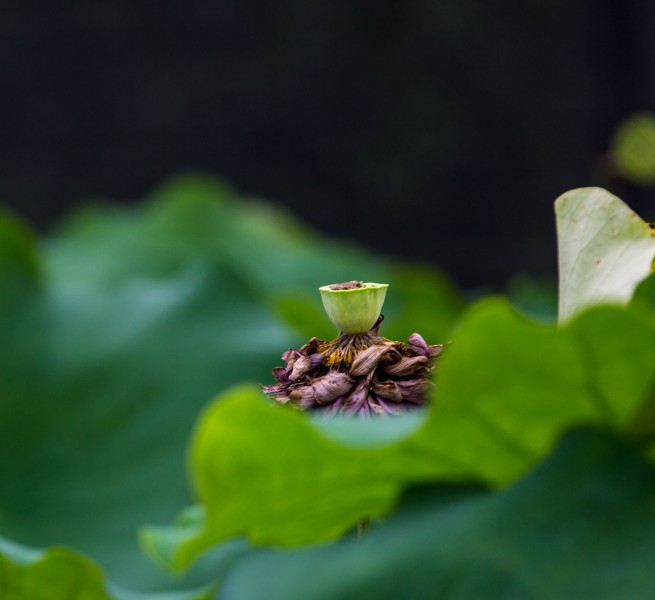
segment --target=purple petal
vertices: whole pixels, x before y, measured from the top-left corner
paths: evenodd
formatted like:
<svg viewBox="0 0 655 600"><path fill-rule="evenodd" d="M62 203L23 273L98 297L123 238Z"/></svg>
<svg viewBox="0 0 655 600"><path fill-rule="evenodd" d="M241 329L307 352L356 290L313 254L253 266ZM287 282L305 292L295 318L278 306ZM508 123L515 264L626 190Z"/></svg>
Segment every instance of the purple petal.
<svg viewBox="0 0 655 600"><path fill-rule="evenodd" d="M296 349L290 349L283 353L281 358L286 363L287 368L291 369L297 359L297 358L301 356L300 352Z"/></svg>
<svg viewBox="0 0 655 600"><path fill-rule="evenodd" d="M426 400L426 393L430 384L426 379L418 379L397 382L403 399L405 401L420 404L424 403Z"/></svg>
<svg viewBox="0 0 655 600"><path fill-rule="evenodd" d="M398 409L391 406L385 403L382 399L382 398L375 396L377 397L375 397L379 405L388 413L392 415L398 415L401 413Z"/></svg>
<svg viewBox="0 0 655 600"><path fill-rule="evenodd" d="M371 414L371 411L368 402L364 402L360 408L358 412L359 416L360 416L364 418L370 418Z"/></svg>
<svg viewBox="0 0 655 600"><path fill-rule="evenodd" d="M317 353L309 356L310 362L310 370L312 370L322 364L325 358L323 354Z"/></svg>
<svg viewBox="0 0 655 600"><path fill-rule="evenodd" d="M353 376L358 377L364 376L375 369L383 355L394 349L390 346L381 344L376 344L358 353L352 364L350 371Z"/></svg>
<svg viewBox="0 0 655 600"><path fill-rule="evenodd" d="M358 411L361 407L366 401L369 391L368 386L363 382L357 386L348 399L347 404L345 409L349 414L353 414Z"/></svg>
<svg viewBox="0 0 655 600"><path fill-rule="evenodd" d="M287 386L283 384L277 383L279 384L273 384L265 386L260 384L260 387L264 393L272 395L279 393L285 390Z"/></svg>
<svg viewBox="0 0 655 600"><path fill-rule="evenodd" d="M404 376L413 374L417 371L424 371L429 362L429 357L422 355L417 356L401 358L398 362L384 366L384 370L387 374L395 376Z"/></svg>
<svg viewBox="0 0 655 600"><path fill-rule="evenodd" d="M304 397L297 401L297 407L304 410L310 409L319 406L313 397Z"/></svg>
<svg viewBox="0 0 655 600"><path fill-rule="evenodd" d="M299 386L289 392L289 397L294 400L303 401L307 399L311 399L315 402L322 405L327 404L331 402L340 396L347 394L351 389L354 382L348 374L336 371L329 371L327 374L317 379L312 383L307 385Z"/></svg>
<svg viewBox="0 0 655 600"><path fill-rule="evenodd" d="M297 381L306 375L311 368L311 360L308 356L300 355L295 361L289 376L289 381Z"/></svg>
<svg viewBox="0 0 655 600"><path fill-rule="evenodd" d="M286 368L282 367L275 367L272 371L273 376L281 383L288 384L289 382L289 374Z"/></svg>
<svg viewBox="0 0 655 600"><path fill-rule="evenodd" d="M383 416L386 414L384 407L379 403L374 395L369 395L368 400L368 405L372 413L375 413L376 415Z"/></svg>
<svg viewBox="0 0 655 600"><path fill-rule="evenodd" d="M420 334L414 333L408 337L408 345L418 354L428 357L436 357L443 349L443 345L428 345Z"/></svg>
<svg viewBox="0 0 655 600"><path fill-rule="evenodd" d="M342 405L344 400L344 396L342 396L338 398L325 410L330 414L334 414L338 413Z"/></svg>
<svg viewBox="0 0 655 600"><path fill-rule="evenodd" d="M403 398L401 391L397 382L389 380L383 382L376 380L372 382L371 387L372 391L380 398L382 398L396 402L401 402Z"/></svg>

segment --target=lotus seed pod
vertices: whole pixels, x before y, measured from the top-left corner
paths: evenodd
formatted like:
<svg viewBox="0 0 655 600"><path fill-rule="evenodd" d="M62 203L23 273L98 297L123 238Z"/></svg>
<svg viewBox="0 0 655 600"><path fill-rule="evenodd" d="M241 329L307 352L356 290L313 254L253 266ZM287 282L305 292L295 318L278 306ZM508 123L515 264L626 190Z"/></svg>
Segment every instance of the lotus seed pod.
<svg viewBox="0 0 655 600"><path fill-rule="evenodd" d="M383 319L381 312L388 284L349 282L319 287L326 312L341 332L336 338L328 342L313 337L299 349L288 349L281 357L286 365L275 367L272 372L276 383L261 386L264 392L281 404L287 404L302 410L315 410L327 415L357 415L365 418L375 415L395 415L427 404L432 386L431 377L437 358L443 349L443 345L429 345L417 332L410 335L407 343L392 341L381 336L379 332Z"/></svg>
<svg viewBox="0 0 655 600"><path fill-rule="evenodd" d="M379 283L351 281L346 283L327 285L319 288L325 310L333 324L344 334L353 335L359 335L367 333L375 324L381 313L388 285Z"/></svg>

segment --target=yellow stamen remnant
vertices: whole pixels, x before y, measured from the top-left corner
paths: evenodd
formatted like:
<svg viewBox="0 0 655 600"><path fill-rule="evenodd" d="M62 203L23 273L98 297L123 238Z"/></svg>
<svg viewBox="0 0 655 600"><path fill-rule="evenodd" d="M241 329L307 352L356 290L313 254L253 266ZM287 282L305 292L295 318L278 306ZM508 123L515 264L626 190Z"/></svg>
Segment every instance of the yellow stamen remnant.
<svg viewBox="0 0 655 600"><path fill-rule="evenodd" d="M366 334L354 336L342 334L335 339L329 342L323 343L319 348L319 352L324 355L323 365L329 368L349 369L359 352L366 349L380 341L379 337Z"/></svg>

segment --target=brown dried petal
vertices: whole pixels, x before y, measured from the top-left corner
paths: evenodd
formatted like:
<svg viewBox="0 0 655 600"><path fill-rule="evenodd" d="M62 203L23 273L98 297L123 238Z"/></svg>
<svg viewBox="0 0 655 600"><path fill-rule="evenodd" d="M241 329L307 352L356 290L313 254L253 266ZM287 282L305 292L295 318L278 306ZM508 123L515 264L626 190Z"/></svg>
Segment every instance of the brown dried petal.
<svg viewBox="0 0 655 600"><path fill-rule="evenodd" d="M419 355L420 356L408 357L404 357L396 363L385 365L383 370L388 374L394 376L404 376L412 374L418 371L424 371L429 362L429 358L427 356Z"/></svg>
<svg viewBox="0 0 655 600"><path fill-rule="evenodd" d="M349 399L347 401L347 413L354 413L361 409L365 402L366 402L369 391L368 386L362 381L356 388Z"/></svg>
<svg viewBox="0 0 655 600"><path fill-rule="evenodd" d="M314 354L318 351L319 346L325 342L323 342L315 337L313 337L305 344L300 348L300 353L307 356Z"/></svg>
<svg viewBox="0 0 655 600"><path fill-rule="evenodd" d="M320 353L316 353L309 356L310 362L310 370L311 370L317 367L323 363L324 359L324 355Z"/></svg>
<svg viewBox="0 0 655 600"><path fill-rule="evenodd" d="M416 403L425 403L427 390L430 384L428 380L419 378L411 380L397 382L398 387L404 401Z"/></svg>
<svg viewBox="0 0 655 600"><path fill-rule="evenodd" d="M325 375L317 379L312 383L304 386L299 386L289 392L289 397L294 400L305 400L310 399L319 404L326 404L349 392L354 382L348 374L335 371L330 371Z"/></svg>
<svg viewBox="0 0 655 600"><path fill-rule="evenodd" d="M354 377L360 377L369 373L375 369L383 355L393 349L389 346L381 344L376 344L364 350L359 352L353 362L350 371Z"/></svg>
<svg viewBox="0 0 655 600"><path fill-rule="evenodd" d="M398 408L389 405L382 400L382 398L375 396L375 400L382 409L388 414L397 415L401 414L401 412Z"/></svg>
<svg viewBox="0 0 655 600"><path fill-rule="evenodd" d="M382 381L374 380L371 385L372 391L378 396L384 399L396 402L401 402L403 398L402 394L397 382L389 380L387 381Z"/></svg>
<svg viewBox="0 0 655 600"><path fill-rule="evenodd" d="M296 359L294 363L291 371L289 375L289 380L294 382L306 375L311 368L311 360L309 356L301 355Z"/></svg>
<svg viewBox="0 0 655 600"><path fill-rule="evenodd" d="M318 406L313 396L311 397L306 397L302 398L295 403L297 407L304 410L314 408Z"/></svg>
<svg viewBox="0 0 655 600"><path fill-rule="evenodd" d="M285 384L278 383L274 384L263 386L265 385L260 385L260 387L264 393L274 395L283 392L286 388Z"/></svg>
<svg viewBox="0 0 655 600"><path fill-rule="evenodd" d="M383 406L379 403L379 399L377 397L369 395L368 400L368 405L372 412L378 415L385 415L387 412Z"/></svg>
<svg viewBox="0 0 655 600"><path fill-rule="evenodd" d="M266 386L259 385L262 391L273 398L277 401L282 404L286 404L289 400L288 394L287 385L283 383Z"/></svg>
<svg viewBox="0 0 655 600"><path fill-rule="evenodd" d="M290 349L282 354L282 360L286 363L287 368L291 369L297 358L301 356L299 350L295 349Z"/></svg>
<svg viewBox="0 0 655 600"><path fill-rule="evenodd" d="M333 414L331 415L337 414L340 410L344 401L344 396L337 398L334 402L327 407L325 408L326 414Z"/></svg>
<svg viewBox="0 0 655 600"><path fill-rule="evenodd" d="M429 345L430 353L430 357L434 358L441 354L444 348L444 344L440 344L436 345Z"/></svg>
<svg viewBox="0 0 655 600"><path fill-rule="evenodd" d="M288 370L284 367L275 367L272 371L273 376L277 379L278 382L285 384L289 384L289 377Z"/></svg>

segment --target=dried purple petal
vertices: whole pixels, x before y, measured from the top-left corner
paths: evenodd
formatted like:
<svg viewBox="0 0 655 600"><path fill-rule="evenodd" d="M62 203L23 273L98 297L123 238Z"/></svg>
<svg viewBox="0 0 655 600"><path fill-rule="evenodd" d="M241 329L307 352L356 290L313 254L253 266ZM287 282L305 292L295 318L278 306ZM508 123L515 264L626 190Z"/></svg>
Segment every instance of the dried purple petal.
<svg viewBox="0 0 655 600"><path fill-rule="evenodd" d="M373 396L375 400L378 404L385 412L389 414L396 415L400 414L399 408L395 408L385 403L381 398L377 396Z"/></svg>
<svg viewBox="0 0 655 600"><path fill-rule="evenodd" d="M301 354L299 350L295 349L290 349L282 354L282 359L285 363L287 367L291 368L297 359Z"/></svg>
<svg viewBox="0 0 655 600"><path fill-rule="evenodd" d="M414 333L408 337L408 344L414 351L427 357L436 357L443 349L443 345L428 345L420 334Z"/></svg>
<svg viewBox="0 0 655 600"><path fill-rule="evenodd" d="M311 400L318 404L328 404L340 396L349 392L353 384L353 379L346 373L334 371L329 371L326 375L305 386L299 386L294 388L289 394L290 399L295 400Z"/></svg>
<svg viewBox="0 0 655 600"><path fill-rule="evenodd" d="M395 402L401 402L403 398L402 393L397 382L392 380L388 380L386 381L374 381L371 387L371 389L378 397Z"/></svg>
<svg viewBox="0 0 655 600"><path fill-rule="evenodd" d="M402 399L407 402L413 402L411 403L421 404L425 402L426 393L430 385L429 379L415 379L414 380L400 381L398 383L399 388L401 391Z"/></svg>
<svg viewBox="0 0 655 600"><path fill-rule="evenodd" d="M318 352L320 347L324 343L315 337L313 337L304 345L300 349L300 353L306 356L310 356Z"/></svg>
<svg viewBox="0 0 655 600"><path fill-rule="evenodd" d="M302 355L297 358L293 364L293 367L289 376L289 380L294 382L298 381L301 377L305 376L311 368L311 360L309 356Z"/></svg>
<svg viewBox="0 0 655 600"><path fill-rule="evenodd" d="M289 383L289 373L286 367L275 367L272 372L274 377L281 383Z"/></svg>
<svg viewBox="0 0 655 600"><path fill-rule="evenodd" d="M360 352L353 361L350 372L354 377L360 377L368 374L376 368L381 358L394 348L385 344L376 344Z"/></svg>
<svg viewBox="0 0 655 600"><path fill-rule="evenodd" d="M355 413L362 408L365 403L367 399L368 393L368 389L364 382L362 382L356 387L354 391L351 395L348 401L348 408L346 409L348 413Z"/></svg>
<svg viewBox="0 0 655 600"><path fill-rule="evenodd" d="M282 355L285 365L272 370L277 383L267 386L261 386L266 393L282 404L289 403L301 409L323 410L327 414L343 413L366 417L378 415L395 415L413 406L425 404L431 384L429 376L434 366L435 357L442 351L442 346L428 345L419 334L411 334L407 344L390 341L378 335L382 316L367 334L353 335L341 334L334 340L327 343L313 337L299 349L290 349Z"/></svg>
<svg viewBox="0 0 655 600"><path fill-rule="evenodd" d="M404 357L395 363L386 365L382 368L386 374L393 376L398 376L419 375L425 372L425 370L429 363L429 358L425 356L416 356L412 357Z"/></svg>

